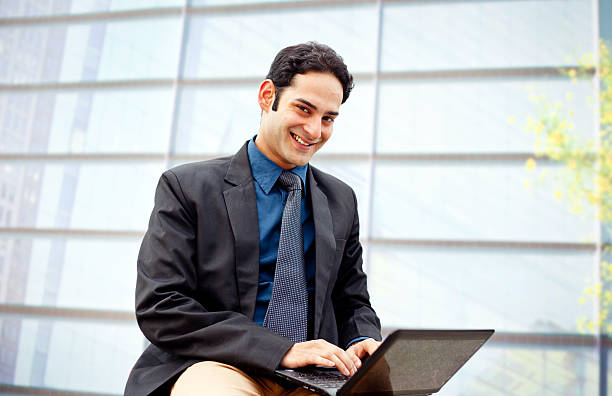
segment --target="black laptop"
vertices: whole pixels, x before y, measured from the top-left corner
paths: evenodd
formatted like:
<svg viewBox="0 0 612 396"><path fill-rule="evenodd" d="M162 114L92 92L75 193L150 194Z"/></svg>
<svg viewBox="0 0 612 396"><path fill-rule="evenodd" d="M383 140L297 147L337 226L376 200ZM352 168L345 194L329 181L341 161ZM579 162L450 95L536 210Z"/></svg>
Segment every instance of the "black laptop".
<svg viewBox="0 0 612 396"><path fill-rule="evenodd" d="M276 370L276 375L288 381L323 395L353 395L357 396L376 395L402 395L423 396L435 393L460 369L493 334L495 330L397 330L390 334L373 355L363 362L362 366L353 377L346 377L334 368L308 367L294 370L286 369Z"/></svg>

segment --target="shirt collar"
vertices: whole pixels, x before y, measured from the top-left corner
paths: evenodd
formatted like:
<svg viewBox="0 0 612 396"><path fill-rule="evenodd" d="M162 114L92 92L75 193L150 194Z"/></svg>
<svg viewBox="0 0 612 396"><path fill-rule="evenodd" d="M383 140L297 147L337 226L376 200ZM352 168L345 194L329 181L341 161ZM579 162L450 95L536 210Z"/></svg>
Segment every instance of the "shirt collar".
<svg viewBox="0 0 612 396"><path fill-rule="evenodd" d="M275 184L283 169L263 154L259 149L254 142L256 135L249 141L247 150L253 176L264 192L267 195ZM290 170L292 173L296 174L301 178L303 186L303 193L306 194L306 176L308 168L308 164L296 167Z"/></svg>

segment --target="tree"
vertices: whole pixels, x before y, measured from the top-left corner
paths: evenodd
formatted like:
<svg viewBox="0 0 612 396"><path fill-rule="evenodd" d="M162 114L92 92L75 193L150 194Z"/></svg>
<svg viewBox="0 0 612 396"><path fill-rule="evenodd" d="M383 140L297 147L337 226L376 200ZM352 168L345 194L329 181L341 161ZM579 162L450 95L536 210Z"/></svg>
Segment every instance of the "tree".
<svg viewBox="0 0 612 396"><path fill-rule="evenodd" d="M556 199L568 201L572 213L583 214L586 207L592 207L602 226L603 232L612 235L612 56L609 45L602 40L599 47L599 58L596 63L593 54L587 54L581 57L576 68L560 71L574 82L579 78L589 78L594 77L599 80L600 86L598 100L589 99L594 105L593 110L599 113L599 136L592 139L584 139L575 133L574 114L574 96L572 92L566 93L565 102L559 101L553 102L545 96L532 93L529 97L537 108L537 115L528 117L525 129L536 135L535 156L526 160L526 168L531 171L535 170L538 162L543 159L551 160L560 163L563 167L562 177L554 194ZM599 328L612 333L612 270L611 249L608 245L602 249L600 278L599 282L586 288L580 299L582 303L592 300L599 300L600 307L598 317L593 321L586 318L580 318L578 323L579 331L592 332Z"/></svg>

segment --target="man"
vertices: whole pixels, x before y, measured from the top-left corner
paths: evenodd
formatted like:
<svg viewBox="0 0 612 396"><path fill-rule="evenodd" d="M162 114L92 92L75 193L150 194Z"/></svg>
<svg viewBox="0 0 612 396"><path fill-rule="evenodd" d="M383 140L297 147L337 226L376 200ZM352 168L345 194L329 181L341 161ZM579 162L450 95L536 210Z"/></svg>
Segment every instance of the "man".
<svg viewBox="0 0 612 396"><path fill-rule="evenodd" d="M180 166L163 173L157 188L153 213L139 253L136 295L136 315L142 331L151 342L132 370L124 393L131 395L168 394L175 396L199 394L241 395L306 394L305 390L288 389L270 379L277 367L295 368L313 365L335 367L346 375L352 375L361 364L361 359L375 351L381 338L379 321L370 305L362 263L356 200L352 189L337 179L309 165L309 160L329 139L341 104L348 98L353 85L352 78L341 58L328 46L310 42L282 49L273 62L267 77L259 86L258 101L262 112L259 133L231 157Z"/></svg>

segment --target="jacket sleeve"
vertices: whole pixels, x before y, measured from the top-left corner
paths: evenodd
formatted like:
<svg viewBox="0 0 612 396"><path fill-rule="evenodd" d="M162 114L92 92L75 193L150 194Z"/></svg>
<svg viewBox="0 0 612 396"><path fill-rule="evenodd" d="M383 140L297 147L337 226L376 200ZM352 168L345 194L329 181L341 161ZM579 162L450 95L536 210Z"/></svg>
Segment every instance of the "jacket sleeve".
<svg viewBox="0 0 612 396"><path fill-rule="evenodd" d="M197 259L196 238L197 229L195 209L184 196L177 176L170 170L163 174L158 184L155 196L155 205L140 249L137 264L136 305L136 317L143 334L156 346L173 355L188 359L218 361L244 368L267 371L274 370L293 343L286 339L257 324L241 313L230 311L208 311L205 302L198 300L198 289L207 285L197 285Z"/></svg>
<svg viewBox="0 0 612 396"><path fill-rule="evenodd" d="M359 223L356 198L352 191L354 213L352 222L345 246L336 282L332 293L332 297L337 323L340 346L344 348L352 341L359 337L370 337L380 341L382 339L380 331L381 327L379 319L371 306L367 286L367 278L362 268L362 256L363 250L359 240Z"/></svg>

